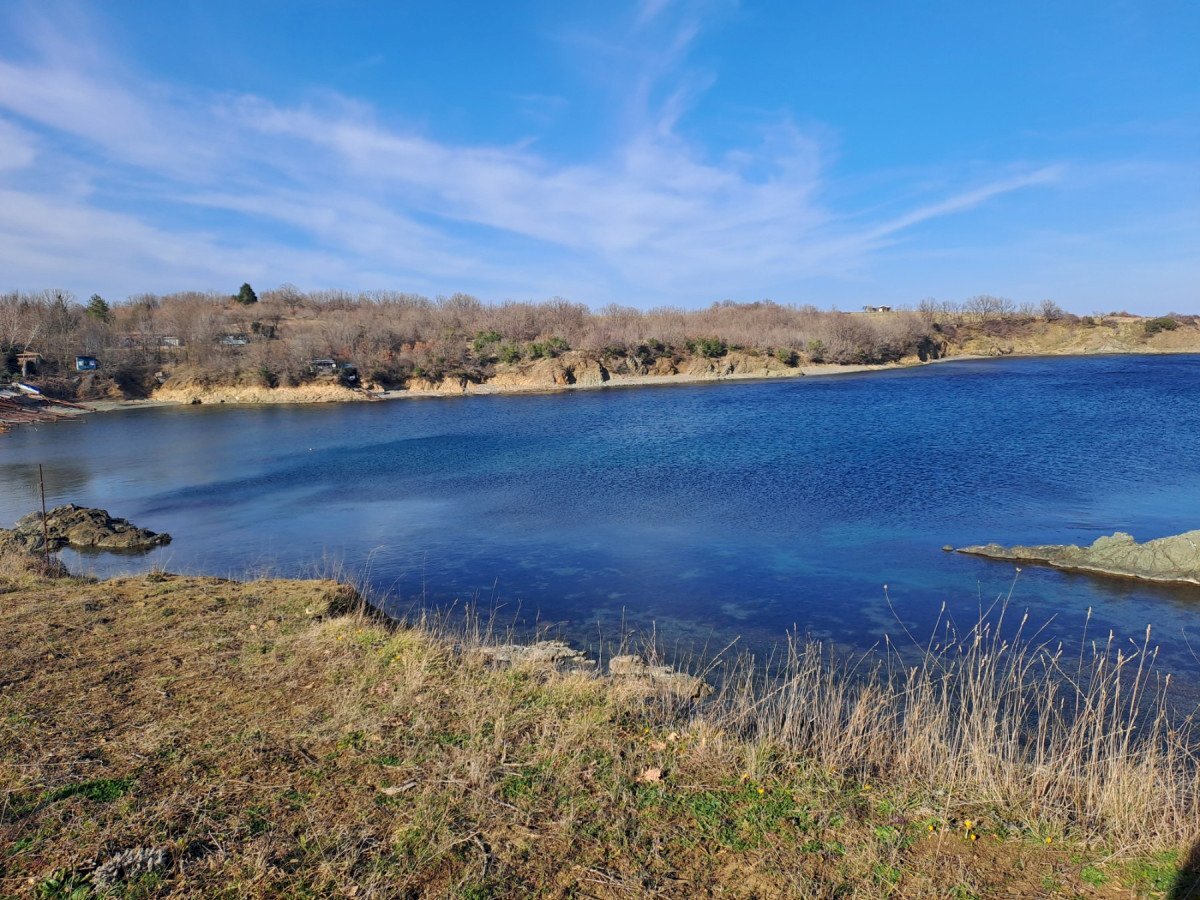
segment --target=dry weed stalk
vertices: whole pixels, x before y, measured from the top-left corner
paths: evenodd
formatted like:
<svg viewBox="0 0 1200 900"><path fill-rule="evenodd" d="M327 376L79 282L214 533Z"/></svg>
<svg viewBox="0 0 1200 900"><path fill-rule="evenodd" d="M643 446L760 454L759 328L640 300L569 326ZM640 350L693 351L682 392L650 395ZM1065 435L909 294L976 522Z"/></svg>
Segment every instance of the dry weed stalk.
<svg viewBox="0 0 1200 900"><path fill-rule="evenodd" d="M1063 645L1028 636L1028 614L1005 636L1006 602L993 619L984 618L961 636L947 625L943 640L907 652L888 642L883 653L844 660L819 641L790 638L781 664L765 674L745 658L730 666L719 694L700 715L721 727L834 771L909 786L950 806L987 804L1009 818L1125 850L1174 846L1200 832L1200 775L1193 715L1174 715L1167 695L1171 676L1155 673L1156 650L1148 627L1141 643L1125 648L1110 633L1105 641L1083 641L1076 659L1067 658Z"/></svg>

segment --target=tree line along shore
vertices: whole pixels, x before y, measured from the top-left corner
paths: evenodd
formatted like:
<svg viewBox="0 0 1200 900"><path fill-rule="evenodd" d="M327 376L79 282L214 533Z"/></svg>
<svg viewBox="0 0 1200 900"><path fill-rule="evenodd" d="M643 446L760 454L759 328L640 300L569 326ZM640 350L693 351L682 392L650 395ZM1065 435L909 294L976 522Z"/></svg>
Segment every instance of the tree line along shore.
<svg viewBox="0 0 1200 900"><path fill-rule="evenodd" d="M880 306L846 313L770 302L717 303L702 309L606 307L596 310L564 300L486 304L464 293L435 299L395 292L300 291L288 285L259 293L246 283L235 295L188 292L137 296L111 303L96 294L84 303L62 290L0 294L0 382L21 382L65 400L185 399L225 388L251 399L343 399L354 390L444 392L565 387L624 380L801 374L808 368L889 365L968 355L1200 351L1200 316L1178 314L1144 317L1118 312L1077 317L1046 301L1033 307L982 294L961 303L925 301L908 310Z"/></svg>
<svg viewBox="0 0 1200 900"><path fill-rule="evenodd" d="M101 581L74 577L11 545L0 549L0 673L0 895L46 897L273 896L484 897L797 897L1190 896L1199 881L1197 739L1191 718L1173 714L1153 673L1153 647L1100 644L1078 659L1013 630L981 625L913 657L841 660L822 645L793 641L770 670L745 659L719 660L684 681L658 679L652 645L593 662L567 650L525 653L489 623L383 618L353 589L330 581L232 580L161 573Z"/></svg>

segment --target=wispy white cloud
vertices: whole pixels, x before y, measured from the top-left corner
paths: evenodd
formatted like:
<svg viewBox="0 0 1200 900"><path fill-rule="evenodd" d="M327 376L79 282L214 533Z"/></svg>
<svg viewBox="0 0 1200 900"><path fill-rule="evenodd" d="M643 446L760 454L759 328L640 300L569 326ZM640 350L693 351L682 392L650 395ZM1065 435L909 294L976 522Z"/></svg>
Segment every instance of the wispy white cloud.
<svg viewBox="0 0 1200 900"><path fill-rule="evenodd" d="M1050 183L1062 172L1042 166L922 201L888 218L862 221L824 203L828 161L822 138L781 119L737 151L716 156L682 136L679 126L708 81L683 64L701 25L694 15L671 16L670 3L645 0L634 19L633 30L652 30L653 52L628 51L620 76L628 87L618 139L586 162L558 163L527 144L512 146L453 143L381 122L369 104L330 94L289 106L263 97L216 95L137 77L100 50L80 55L59 52L64 44L98 47L95 33L64 36L43 22L29 31L29 58L0 61L0 242L0 272L30 287L71 278L124 291L233 283L253 274L265 280L365 287L368 274L402 288L471 289L493 296L569 293L587 301L704 302L719 296L762 295L775 286L857 270L881 242L926 221L970 210L1000 195ZM10 177L39 163L55 174L36 182ZM226 218L204 227L186 224L198 214Z"/></svg>
<svg viewBox="0 0 1200 900"><path fill-rule="evenodd" d="M35 144L33 136L27 131L4 119L0 119L0 170L11 169L18 169L27 167L35 160Z"/></svg>
<svg viewBox="0 0 1200 900"><path fill-rule="evenodd" d="M532 92L513 94L510 99L515 103L517 109L522 116L537 125L542 126L549 125L570 106L570 102L567 98L554 94Z"/></svg>
<svg viewBox="0 0 1200 900"><path fill-rule="evenodd" d="M656 18L671 4L672 0L642 0L638 5L636 20L636 24L640 26L644 26L652 21Z"/></svg>
<svg viewBox="0 0 1200 900"><path fill-rule="evenodd" d="M1064 167L1060 165L1042 167L1013 177L1005 178L955 194L927 205L921 206L871 228L861 236L868 241L882 238L913 227L926 221L975 208L998 196L1031 187L1050 184L1059 181L1064 173Z"/></svg>

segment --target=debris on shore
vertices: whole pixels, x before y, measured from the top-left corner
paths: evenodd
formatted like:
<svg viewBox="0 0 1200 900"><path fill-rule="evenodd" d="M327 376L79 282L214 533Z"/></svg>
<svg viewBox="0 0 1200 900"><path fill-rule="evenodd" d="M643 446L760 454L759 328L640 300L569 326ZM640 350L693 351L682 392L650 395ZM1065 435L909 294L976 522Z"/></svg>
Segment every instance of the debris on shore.
<svg viewBox="0 0 1200 900"><path fill-rule="evenodd" d="M72 413L60 413L53 408L60 407L74 411L90 411L88 407L77 404L48 397L40 391L28 385L18 383L12 386L0 388L0 433L4 433L12 426L26 424L36 424L56 421L70 417Z"/></svg>

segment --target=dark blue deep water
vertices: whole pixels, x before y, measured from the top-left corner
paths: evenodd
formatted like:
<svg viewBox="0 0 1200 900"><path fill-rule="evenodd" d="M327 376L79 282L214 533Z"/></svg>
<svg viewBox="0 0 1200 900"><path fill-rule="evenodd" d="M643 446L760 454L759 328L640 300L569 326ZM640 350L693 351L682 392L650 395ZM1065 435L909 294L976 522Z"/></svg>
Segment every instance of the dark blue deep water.
<svg viewBox="0 0 1200 900"><path fill-rule="evenodd" d="M1139 356L955 362L905 371L779 381L307 407L195 407L120 411L0 436L0 522L9 523L36 506L36 464L45 463L50 502L95 505L176 538L170 546L138 558L65 554L69 567L103 574L152 566L225 575L254 573L307 574L340 566L390 592L397 607L471 601L559 629L582 643L653 624L669 647L721 646L737 636L749 647L766 647L794 628L860 648L901 633L900 621L919 636L927 635L944 603L961 625L1013 584L1013 566L940 552L943 544L1086 542L1120 528L1144 540L1200 527L1200 356ZM1168 588L1025 567L1013 590L1013 603L1054 636L1079 636L1088 607L1095 611L1092 635L1107 627L1134 638L1152 623L1168 668L1200 681L1200 666L1188 643L1200 645L1200 589Z"/></svg>

